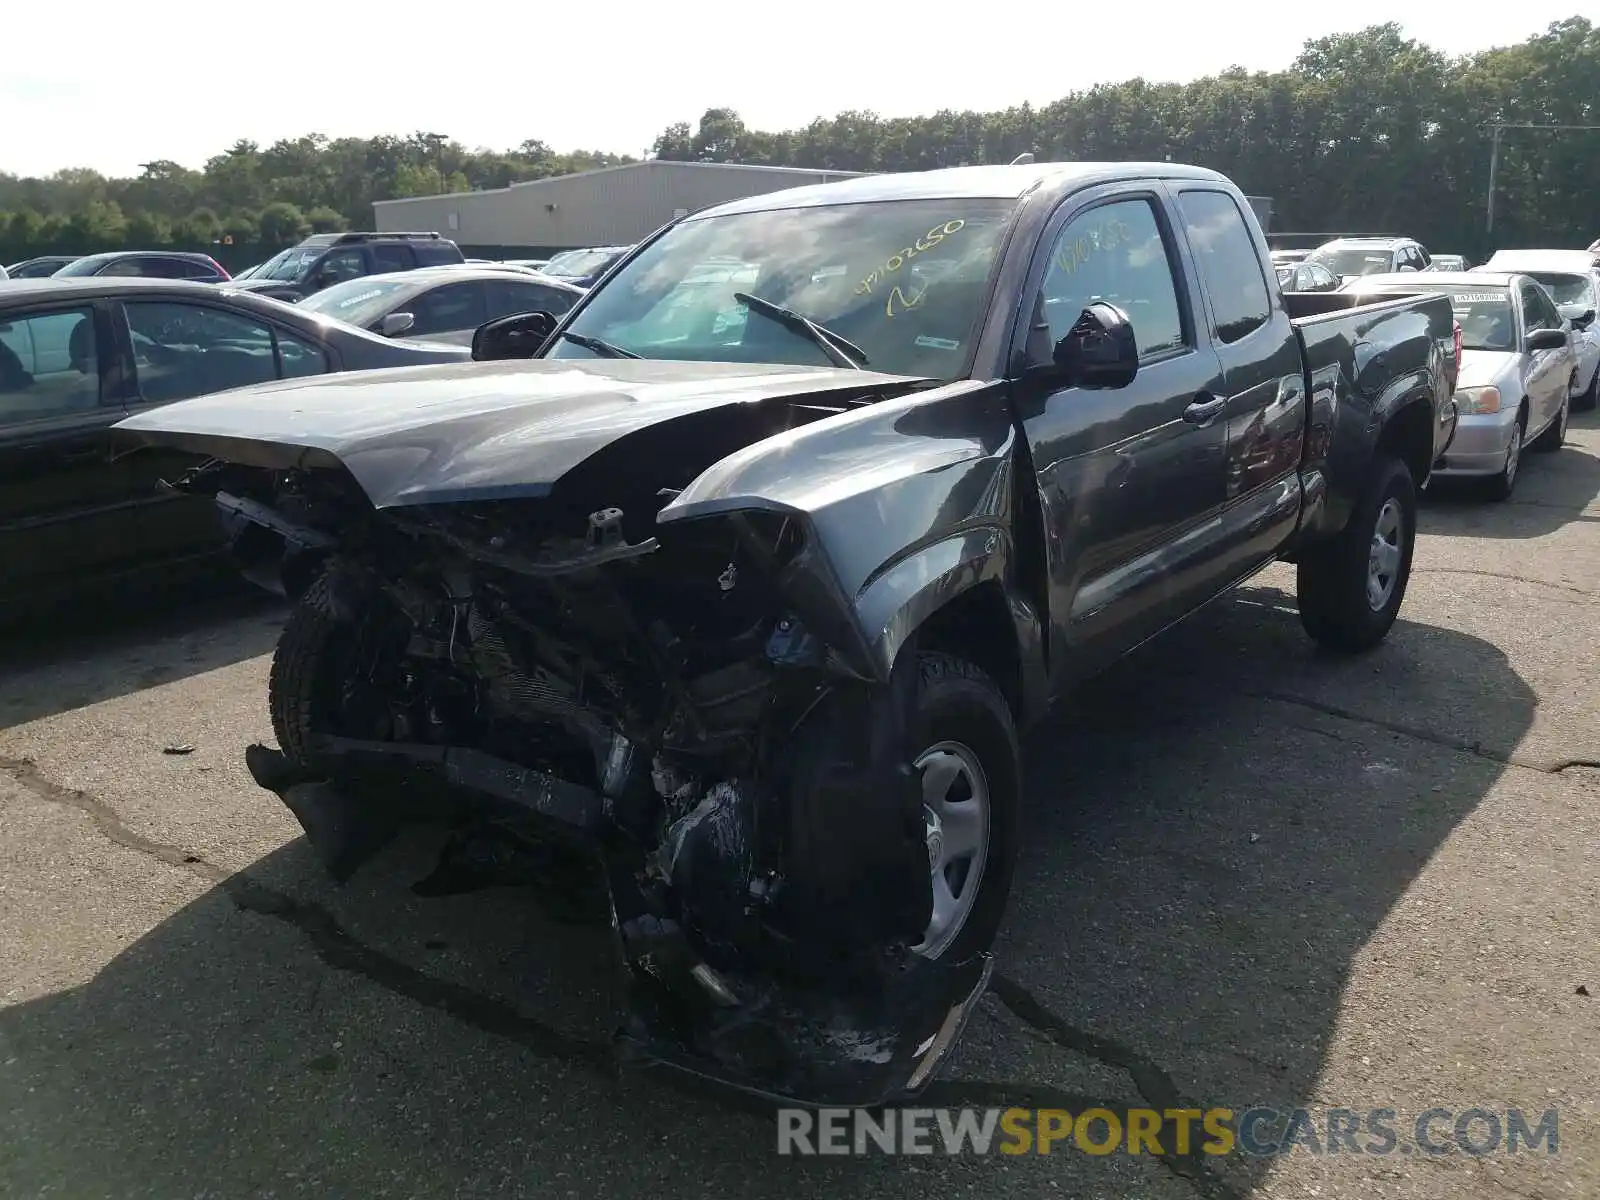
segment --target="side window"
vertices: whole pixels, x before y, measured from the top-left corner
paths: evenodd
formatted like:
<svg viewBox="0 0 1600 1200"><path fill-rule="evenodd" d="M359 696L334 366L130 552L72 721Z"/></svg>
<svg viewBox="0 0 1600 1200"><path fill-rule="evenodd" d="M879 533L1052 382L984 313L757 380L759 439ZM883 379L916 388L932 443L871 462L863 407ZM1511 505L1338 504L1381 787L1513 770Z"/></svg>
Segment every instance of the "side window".
<svg viewBox="0 0 1600 1200"><path fill-rule="evenodd" d="M1325 268L1318 264L1311 264L1309 270L1313 286L1320 288L1329 288L1335 286L1337 282L1334 276Z"/></svg>
<svg viewBox="0 0 1600 1200"><path fill-rule="evenodd" d="M1053 246L1039 301L1052 345L1069 331L1089 303L1104 300L1128 313L1142 358L1186 345L1170 254L1150 200L1142 198L1111 202L1081 213L1064 227Z"/></svg>
<svg viewBox="0 0 1600 1200"><path fill-rule="evenodd" d="M167 279L180 279L188 277L188 264L185 260L160 257L151 257L140 260L141 273L148 277Z"/></svg>
<svg viewBox="0 0 1600 1200"><path fill-rule="evenodd" d="M1295 288L1299 291L1307 291L1315 284L1314 274L1309 266L1302 265L1296 269Z"/></svg>
<svg viewBox="0 0 1600 1200"><path fill-rule="evenodd" d="M24 315L0 315L0 426L12 425L96 408L99 404L99 378L97 344L92 308L82 307Z"/></svg>
<svg viewBox="0 0 1600 1200"><path fill-rule="evenodd" d="M376 243L371 246L374 262L374 273L379 273L412 270L416 265L416 259L410 247L399 243Z"/></svg>
<svg viewBox="0 0 1600 1200"><path fill-rule="evenodd" d="M1271 303L1253 237L1235 201L1225 192L1196 190L1180 192L1178 204L1193 253L1212 306L1218 340L1225 344L1236 342L1267 323L1271 313Z"/></svg>
<svg viewBox="0 0 1600 1200"><path fill-rule="evenodd" d="M1432 258L1427 249L1419 244L1414 247L1414 252L1417 258L1419 270L1426 270L1432 264Z"/></svg>
<svg viewBox="0 0 1600 1200"><path fill-rule="evenodd" d="M331 251L323 259L316 270L326 285L364 276L369 273L366 266L366 261L360 248L353 247Z"/></svg>
<svg viewBox="0 0 1600 1200"><path fill-rule="evenodd" d="M180 277L192 279L207 280L218 278L218 272L206 263L196 260L180 260L182 273Z"/></svg>
<svg viewBox="0 0 1600 1200"><path fill-rule="evenodd" d="M487 321L482 285L478 280L436 287L415 297L405 307L415 316L415 323L409 332L409 336L473 329Z"/></svg>
<svg viewBox="0 0 1600 1200"><path fill-rule="evenodd" d="M1558 311L1543 290L1536 284L1524 282L1520 288L1520 292L1525 324L1528 331L1540 329L1561 329L1562 320Z"/></svg>
<svg viewBox="0 0 1600 1200"><path fill-rule="evenodd" d="M138 387L144 402L164 403L276 379L277 370L272 331L267 325L239 315L205 306L178 302L131 301L123 305L134 351Z"/></svg>
<svg viewBox="0 0 1600 1200"><path fill-rule="evenodd" d="M329 365L325 352L316 344L302 339L279 328L275 330L282 378L294 378L322 374L328 371Z"/></svg>
<svg viewBox="0 0 1600 1200"><path fill-rule="evenodd" d="M98 277L139 277L148 274L143 261L135 257L128 257L112 260L97 272Z"/></svg>
<svg viewBox="0 0 1600 1200"><path fill-rule="evenodd" d="M494 280L487 283L488 294L487 321L523 312L542 310L558 316L563 314L571 307L574 297L568 293L544 286L513 281Z"/></svg>

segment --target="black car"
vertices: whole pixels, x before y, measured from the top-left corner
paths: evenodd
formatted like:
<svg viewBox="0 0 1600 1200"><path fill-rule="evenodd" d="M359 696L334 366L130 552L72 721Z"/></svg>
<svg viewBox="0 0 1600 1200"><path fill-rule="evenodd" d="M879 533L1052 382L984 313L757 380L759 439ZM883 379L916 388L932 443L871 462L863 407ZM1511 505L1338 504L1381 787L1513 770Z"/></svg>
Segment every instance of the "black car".
<svg viewBox="0 0 1600 1200"><path fill-rule="evenodd" d="M77 260L78 256L70 255L46 255L32 258L11 264L5 268L7 277L12 280L33 279L50 277L67 265Z"/></svg>
<svg viewBox="0 0 1600 1200"><path fill-rule="evenodd" d="M272 290L279 298L298 299L345 281L370 275L408 271L419 268L463 263L466 259L455 242L432 232L349 232L313 235L250 270L247 280L240 280L241 289L255 291ZM282 296L285 284L294 289L295 296Z"/></svg>
<svg viewBox="0 0 1600 1200"><path fill-rule="evenodd" d="M499 266L480 267L461 265L366 277L337 284L303 300L300 305L303 310L323 314L389 337L432 338L470 346L475 329L486 322L517 313L535 311L563 314L585 293L583 289L560 280L511 271Z"/></svg>
<svg viewBox="0 0 1600 1200"><path fill-rule="evenodd" d="M99 278L20 280L0 287L0 563L0 603L59 594L106 575L201 554L217 548L220 531L210 507L158 489L158 480L179 475L191 460L157 451L111 460L109 427L127 415L179 400L248 383L391 366L461 361L469 356L464 348L384 339L281 303L204 284Z"/></svg>
<svg viewBox="0 0 1600 1200"><path fill-rule="evenodd" d="M48 276L57 279L92 277L126 277L184 280L213 283L229 281L230 276L226 269L209 256L201 253L169 251L114 251L77 258Z"/></svg>

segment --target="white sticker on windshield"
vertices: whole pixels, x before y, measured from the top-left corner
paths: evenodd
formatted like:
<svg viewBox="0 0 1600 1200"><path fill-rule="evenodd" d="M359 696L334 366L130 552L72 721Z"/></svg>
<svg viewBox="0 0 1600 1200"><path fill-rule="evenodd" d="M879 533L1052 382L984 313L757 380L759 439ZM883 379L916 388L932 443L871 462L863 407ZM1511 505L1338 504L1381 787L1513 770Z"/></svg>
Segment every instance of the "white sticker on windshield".
<svg viewBox="0 0 1600 1200"><path fill-rule="evenodd" d="M842 275L847 272L848 266L844 264L825 267L816 270L811 277L813 282Z"/></svg>
<svg viewBox="0 0 1600 1200"><path fill-rule="evenodd" d="M960 343L955 340L933 337L925 335L919 335L915 340L915 344L920 347L953 351L960 349Z"/></svg>
<svg viewBox="0 0 1600 1200"><path fill-rule="evenodd" d="M1509 295L1505 293L1457 293L1452 298L1455 303L1461 304L1484 303L1509 303Z"/></svg>

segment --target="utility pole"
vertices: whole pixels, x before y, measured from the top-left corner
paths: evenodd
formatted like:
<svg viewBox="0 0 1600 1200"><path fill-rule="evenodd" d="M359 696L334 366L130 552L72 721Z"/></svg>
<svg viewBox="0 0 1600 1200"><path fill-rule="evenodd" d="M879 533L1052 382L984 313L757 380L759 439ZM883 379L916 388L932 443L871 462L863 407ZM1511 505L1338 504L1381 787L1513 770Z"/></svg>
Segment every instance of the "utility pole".
<svg viewBox="0 0 1600 1200"><path fill-rule="evenodd" d="M446 193L443 151L448 136L440 133L424 133L420 135L422 140L430 145L434 149L439 183L438 187L440 195Z"/></svg>
<svg viewBox="0 0 1600 1200"><path fill-rule="evenodd" d="M1539 130L1556 132L1569 131L1600 131L1600 124L1544 124L1522 123L1495 123L1490 126L1491 136L1491 152L1486 200L1486 235L1492 235L1495 215L1495 196L1502 132L1507 129L1518 130Z"/></svg>

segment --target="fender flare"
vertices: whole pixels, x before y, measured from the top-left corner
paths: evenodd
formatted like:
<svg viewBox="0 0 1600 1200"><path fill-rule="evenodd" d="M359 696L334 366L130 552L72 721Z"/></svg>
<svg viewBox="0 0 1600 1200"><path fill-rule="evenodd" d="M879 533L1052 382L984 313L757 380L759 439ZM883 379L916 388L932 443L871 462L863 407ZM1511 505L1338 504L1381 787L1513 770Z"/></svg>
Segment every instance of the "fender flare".
<svg viewBox="0 0 1600 1200"><path fill-rule="evenodd" d="M995 680L1016 704L1018 725L1028 724L1045 710L1048 689L1043 616L1016 585L1013 573L1013 547L1008 532L995 525L971 526L921 546L875 572L854 602L856 619L870 649L874 675L887 680L906 649L916 650L930 623L953 606L981 596L1006 618L998 632L1015 667L1014 678ZM991 667L977 654L977 665Z"/></svg>

